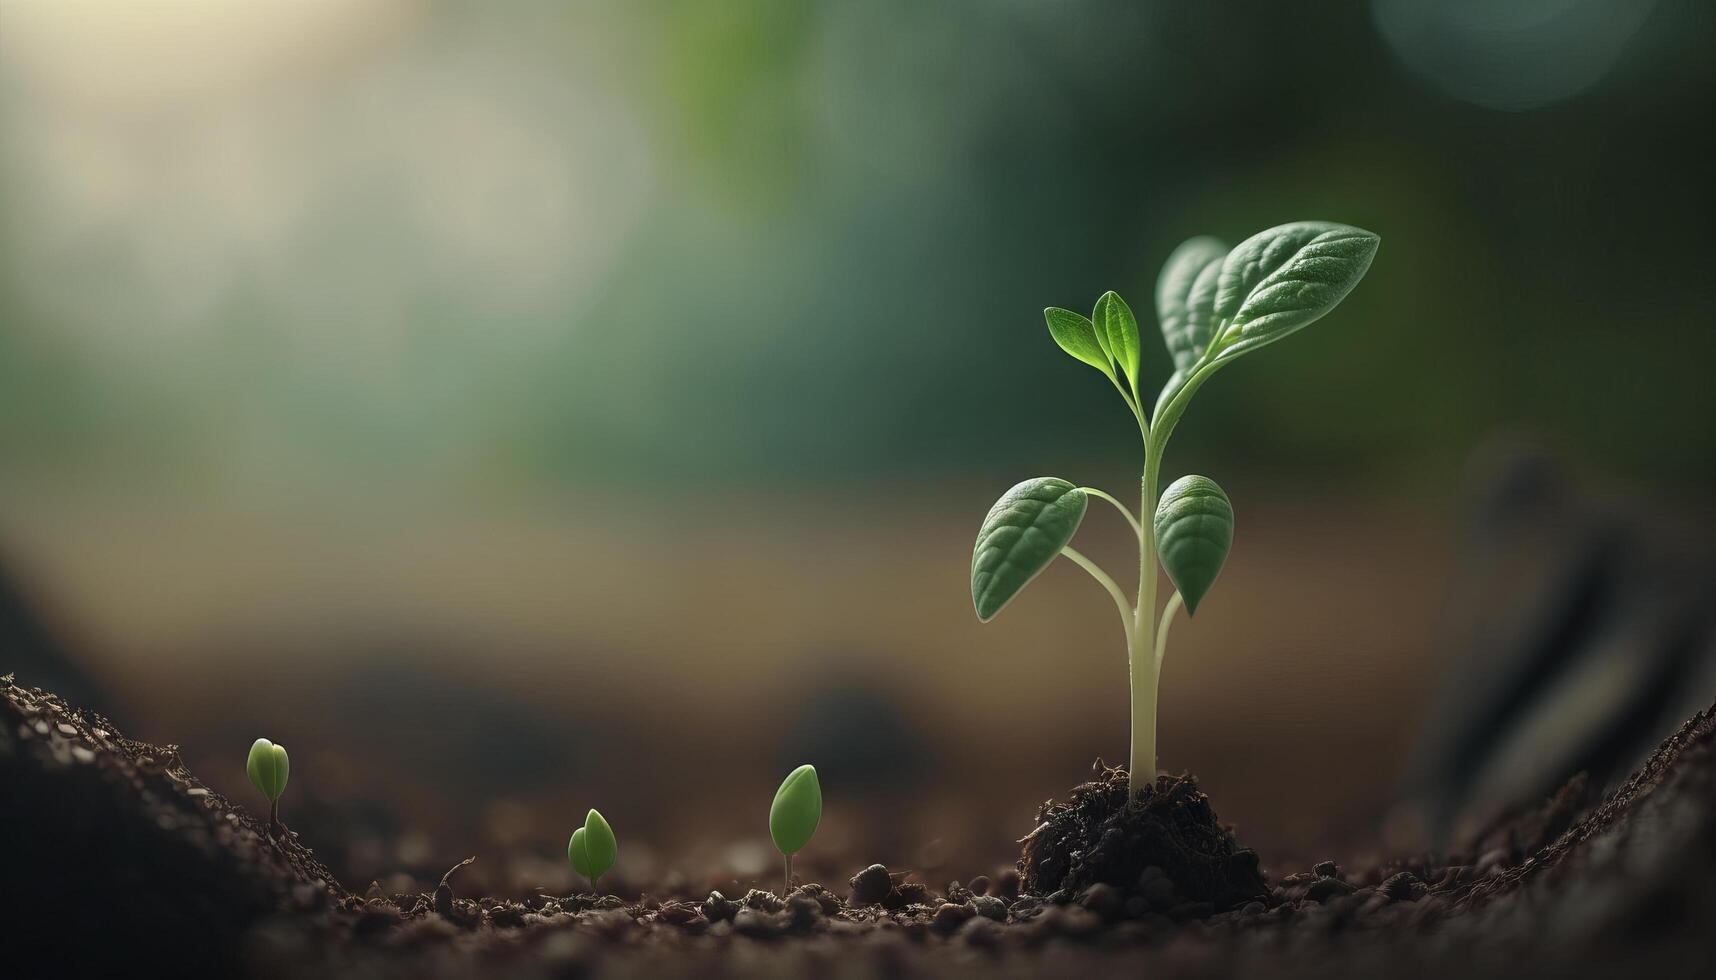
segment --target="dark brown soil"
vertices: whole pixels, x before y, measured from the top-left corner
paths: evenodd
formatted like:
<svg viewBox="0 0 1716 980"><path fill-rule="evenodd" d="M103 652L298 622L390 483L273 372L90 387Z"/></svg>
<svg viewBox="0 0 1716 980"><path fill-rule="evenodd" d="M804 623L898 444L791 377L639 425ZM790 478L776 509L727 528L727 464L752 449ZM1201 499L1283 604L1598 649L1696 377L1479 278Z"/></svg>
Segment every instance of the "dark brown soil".
<svg viewBox="0 0 1716 980"><path fill-rule="evenodd" d="M1222 826L1193 775L1161 776L1135 800L1130 798L1126 769L1103 767L1099 761L1095 779L1075 788L1066 802L1046 802L1038 812L1037 825L1024 839L1020 865L1026 890L1045 895L1068 892L1078 896L1097 885L1109 886L1096 892L1097 902L1116 905L1112 916L1138 919L1155 912L1177 918L1202 918L1270 897L1255 851L1239 848L1229 827Z"/></svg>
<svg viewBox="0 0 1716 980"><path fill-rule="evenodd" d="M863 977L1189 975L1517 977L1578 975L1707 976L1714 963L1708 938L1716 907L1716 707L1693 718L1614 794L1584 811L1589 791L1576 784L1508 826L1493 827L1478 853L1398 861L1352 873L1328 863L1269 882L1221 826L1191 779L1166 779L1141 805L1126 806L1123 777L1108 769L1061 804L1048 804L1027 844L1025 874L934 885L855 860L853 880L836 889L809 883L784 896L758 891L733 895L460 897L456 867L432 894L353 894L340 885L289 830L280 837L186 773L173 749L125 739L105 720L0 677L0 833L10 846L0 870L0 975L21 977L179 973L259 976L456 977L460 976L745 977L832 975ZM1153 849L1112 839L1141 826L1175 842ZM1077 833L1094 831L1095 848L1074 845Z"/></svg>

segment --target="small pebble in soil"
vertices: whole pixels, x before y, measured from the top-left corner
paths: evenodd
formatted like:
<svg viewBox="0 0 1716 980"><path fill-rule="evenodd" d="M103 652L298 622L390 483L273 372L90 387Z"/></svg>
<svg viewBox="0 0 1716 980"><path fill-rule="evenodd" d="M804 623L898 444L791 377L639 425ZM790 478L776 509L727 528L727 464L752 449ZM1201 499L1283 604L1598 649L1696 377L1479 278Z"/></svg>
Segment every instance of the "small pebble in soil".
<svg viewBox="0 0 1716 980"><path fill-rule="evenodd" d="M772 913L780 911L784 904L780 898L773 893L763 889L750 889L741 900L742 905L751 909Z"/></svg>
<svg viewBox="0 0 1716 980"><path fill-rule="evenodd" d="M990 894L990 890L991 880L986 876L980 875L971 879L967 885L968 890L975 896L986 896Z"/></svg>
<svg viewBox="0 0 1716 980"><path fill-rule="evenodd" d="M1037 898L1030 896L1021 896L1014 901L1010 907L1009 912L1015 919L1024 920L1029 920L1041 914L1044 908L1043 903Z"/></svg>
<svg viewBox="0 0 1716 980"><path fill-rule="evenodd" d="M927 897L927 887L921 883L911 882L902 882L894 886L893 890L885 897L882 903L884 907L893 910L902 909L910 905L924 902Z"/></svg>
<svg viewBox="0 0 1716 980"><path fill-rule="evenodd" d="M984 918L997 922L1006 922L1008 911L1006 903L998 897L987 895L979 895L972 898L972 904L978 915Z"/></svg>
<svg viewBox="0 0 1716 980"><path fill-rule="evenodd" d="M1316 875L1322 878L1335 878L1340 876L1339 869L1335 861L1329 860L1325 860L1314 865L1313 870Z"/></svg>
<svg viewBox="0 0 1716 980"><path fill-rule="evenodd" d="M1315 902L1324 903L1335 897L1350 894L1356 890L1356 886L1335 877L1322 877L1310 884L1306 893L1306 897Z"/></svg>
<svg viewBox="0 0 1716 980"><path fill-rule="evenodd" d="M854 875L850 880L853 903L859 905L874 905L882 902L893 889L892 881L886 867L880 864L873 864Z"/></svg>
<svg viewBox="0 0 1716 980"><path fill-rule="evenodd" d="M1424 897L1429 888L1412 872L1402 871L1391 876L1382 883L1380 891L1394 901L1416 901Z"/></svg>
<svg viewBox="0 0 1716 980"><path fill-rule="evenodd" d="M948 884L945 894L947 901L954 903L963 903L973 897L971 891L958 881L953 881Z"/></svg>
<svg viewBox="0 0 1716 980"><path fill-rule="evenodd" d="M736 915L739 909L739 905L725 896L719 890L711 892L702 904L702 909L705 916L712 923L732 920Z"/></svg>

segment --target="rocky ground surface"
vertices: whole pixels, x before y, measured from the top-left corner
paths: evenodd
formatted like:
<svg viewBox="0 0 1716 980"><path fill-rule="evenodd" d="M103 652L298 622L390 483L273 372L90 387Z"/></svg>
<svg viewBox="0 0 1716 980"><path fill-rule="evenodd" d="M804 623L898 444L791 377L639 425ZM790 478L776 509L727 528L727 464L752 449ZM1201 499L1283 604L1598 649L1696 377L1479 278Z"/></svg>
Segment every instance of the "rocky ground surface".
<svg viewBox="0 0 1716 980"><path fill-rule="evenodd" d="M201 784L180 762L175 748L127 740L105 719L0 677L0 835L13 846L1 867L0 958L19 977L158 971L243 975L619 977L1221 975L1315 976L1554 975L1710 976L1716 959L1716 706L1688 720L1625 784L1601 799L1578 778L1541 807L1493 827L1468 854L1403 859L1372 868L1345 869L1328 862L1273 878L1221 825L1193 778L1163 776L1142 808L1125 807L1125 773L1101 767L1064 802L1045 804L1017 871L962 882L926 883L877 865L856 867L849 881L800 885L788 893L664 895L631 902L612 895L542 895L502 899L460 895L456 866L431 894L348 891L289 829L272 838L264 824ZM1139 844L1144 823L1159 843Z"/></svg>

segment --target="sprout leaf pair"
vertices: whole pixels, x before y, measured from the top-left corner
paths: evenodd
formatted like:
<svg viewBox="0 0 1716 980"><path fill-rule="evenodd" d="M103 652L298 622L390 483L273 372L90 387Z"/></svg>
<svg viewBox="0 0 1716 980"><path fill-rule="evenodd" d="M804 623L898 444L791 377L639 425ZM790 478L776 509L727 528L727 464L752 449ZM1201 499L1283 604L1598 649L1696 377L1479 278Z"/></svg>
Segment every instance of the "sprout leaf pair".
<svg viewBox="0 0 1716 980"><path fill-rule="evenodd" d="M250 782L270 800L270 833L278 829L278 801L286 786L290 769L288 755L284 747L265 738L259 738L253 743L248 756L246 767Z"/></svg>
<svg viewBox="0 0 1716 980"><path fill-rule="evenodd" d="M575 871L588 878L594 891L601 875L611 868L617 857L617 842L610 826L603 816L595 809L589 809L584 826L576 829L569 840L568 857Z"/></svg>
<svg viewBox="0 0 1716 980"><path fill-rule="evenodd" d="M792 856L808 844L819 824L822 810L822 796L817 772L812 765L802 765L789 774L778 789L770 809L769 820L770 834L777 848L785 857L785 884L783 895L792 888Z"/></svg>

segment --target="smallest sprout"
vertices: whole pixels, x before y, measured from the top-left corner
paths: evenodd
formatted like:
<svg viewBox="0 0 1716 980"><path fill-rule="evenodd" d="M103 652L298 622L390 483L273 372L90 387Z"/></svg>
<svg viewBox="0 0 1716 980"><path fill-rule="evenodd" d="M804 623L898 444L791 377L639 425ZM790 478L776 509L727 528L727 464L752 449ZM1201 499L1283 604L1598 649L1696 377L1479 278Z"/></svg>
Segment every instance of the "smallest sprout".
<svg viewBox="0 0 1716 980"><path fill-rule="evenodd" d="M822 808L822 798L817 772L812 765L802 765L789 774L778 789L770 810L769 823L771 836L777 848L784 855L785 881L783 895L792 889L792 862L794 854L808 844L819 824Z"/></svg>
<svg viewBox="0 0 1716 980"><path fill-rule="evenodd" d="M598 880L614 863L617 856L617 843L611 828L603 816L594 808L588 812L584 826L576 829L569 840L568 857L575 871L589 879L592 891L596 890Z"/></svg>
<svg viewBox="0 0 1716 980"><path fill-rule="evenodd" d="M287 752L282 745L271 743L267 738L259 738L253 743L247 761L247 773L254 786L271 801L269 828L271 834L276 833L279 827L278 812L278 801L286 786L289 774L289 760Z"/></svg>

